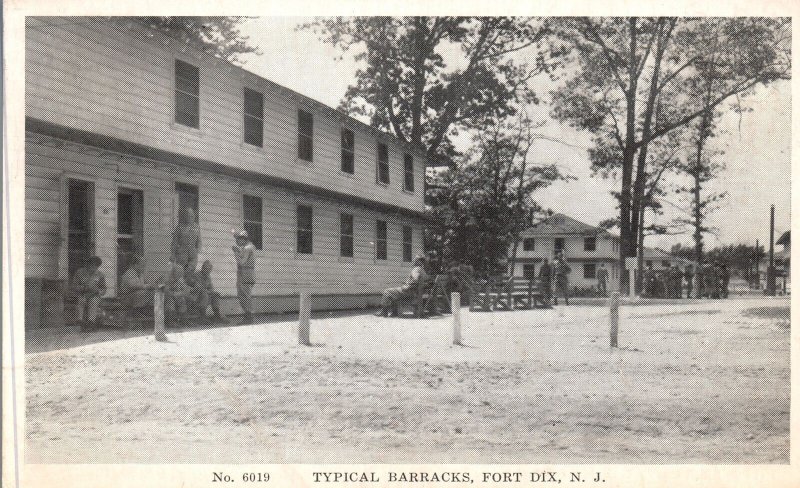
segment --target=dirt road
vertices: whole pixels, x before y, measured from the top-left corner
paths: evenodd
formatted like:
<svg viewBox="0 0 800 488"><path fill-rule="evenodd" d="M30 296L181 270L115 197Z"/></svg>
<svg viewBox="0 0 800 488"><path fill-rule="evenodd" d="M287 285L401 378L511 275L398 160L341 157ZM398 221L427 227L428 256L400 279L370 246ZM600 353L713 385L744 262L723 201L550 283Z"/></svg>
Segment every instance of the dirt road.
<svg viewBox="0 0 800 488"><path fill-rule="evenodd" d="M619 350L608 349L608 309L582 306L543 310L464 314L464 347L451 346L450 317L425 320L377 319L371 316L331 317L312 321L312 348L297 346L292 321L169 334L171 343L155 343L151 337L135 337L26 355L27 433L26 462L43 463L353 463L787 463L789 450L789 302L785 299L736 299L695 304L623 307Z"/></svg>

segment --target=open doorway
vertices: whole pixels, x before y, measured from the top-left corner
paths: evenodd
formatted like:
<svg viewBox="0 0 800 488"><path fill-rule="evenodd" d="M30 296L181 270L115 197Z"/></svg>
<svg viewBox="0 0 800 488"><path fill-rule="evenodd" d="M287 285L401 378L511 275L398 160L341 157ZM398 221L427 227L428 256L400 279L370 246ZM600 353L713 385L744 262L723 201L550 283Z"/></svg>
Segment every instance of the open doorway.
<svg viewBox="0 0 800 488"><path fill-rule="evenodd" d="M119 188L117 202L117 283L119 284L123 273L127 270L131 257L136 256L142 257L143 253L143 191L125 188Z"/></svg>

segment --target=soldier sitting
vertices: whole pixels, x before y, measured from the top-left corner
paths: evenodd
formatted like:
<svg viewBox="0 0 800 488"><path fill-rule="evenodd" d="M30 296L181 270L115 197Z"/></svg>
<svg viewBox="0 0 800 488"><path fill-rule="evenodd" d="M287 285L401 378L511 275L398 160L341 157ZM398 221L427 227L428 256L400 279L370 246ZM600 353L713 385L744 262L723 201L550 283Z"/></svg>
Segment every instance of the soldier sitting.
<svg viewBox="0 0 800 488"><path fill-rule="evenodd" d="M153 309L153 301L155 285L149 284L144 281L142 274L144 266L142 261L137 255L130 258L128 269L123 274L120 280L119 294L119 298L125 314L125 318L131 315L148 315Z"/></svg>
<svg viewBox="0 0 800 488"><path fill-rule="evenodd" d="M94 256L87 260L86 266L78 269L74 274L71 289L76 298L77 320L82 332L94 331L100 328L100 317L99 313L101 298L106 292L105 275L98 269L102 264L101 258Z"/></svg>
<svg viewBox="0 0 800 488"><path fill-rule="evenodd" d="M419 255L414 258L414 267L403 285L399 287L389 288L383 291L382 308L374 316L390 317L398 317L398 304L401 299L408 296L416 290L419 283L427 279L427 275L424 269L425 262L425 258Z"/></svg>
<svg viewBox="0 0 800 488"><path fill-rule="evenodd" d="M178 327L184 324L187 310L187 301L191 293L191 289L187 284L184 275L184 270L183 266L172 263L171 269L164 289L165 299L166 325Z"/></svg>
<svg viewBox="0 0 800 488"><path fill-rule="evenodd" d="M207 324L213 323L215 318L217 322L224 323L228 322L227 318L222 314L219 303L220 295L214 288L210 274L213 268L211 262L207 260L202 264L200 271L191 271L187 273L186 281L191 290L189 296L190 301L195 305L200 316L199 319L200 323ZM206 312L209 305L211 306L214 319L208 318Z"/></svg>

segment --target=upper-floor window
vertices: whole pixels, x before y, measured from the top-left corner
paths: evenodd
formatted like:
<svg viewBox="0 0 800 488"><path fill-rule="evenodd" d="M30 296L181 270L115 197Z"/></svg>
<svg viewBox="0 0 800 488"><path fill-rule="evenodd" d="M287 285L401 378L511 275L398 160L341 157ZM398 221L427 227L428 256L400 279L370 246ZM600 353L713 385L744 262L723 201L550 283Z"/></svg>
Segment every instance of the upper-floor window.
<svg viewBox="0 0 800 488"><path fill-rule="evenodd" d="M354 174L354 135L353 131L342 127L341 132L341 171L351 174Z"/></svg>
<svg viewBox="0 0 800 488"><path fill-rule="evenodd" d="M534 238L525 238L523 241L523 250L526 251L534 251L535 249L535 242Z"/></svg>
<svg viewBox="0 0 800 488"><path fill-rule="evenodd" d="M596 237L585 237L584 240L584 250L592 252L596 250Z"/></svg>
<svg viewBox="0 0 800 488"><path fill-rule="evenodd" d="M412 262L413 246L413 232L411 226L403 226L403 262Z"/></svg>
<svg viewBox="0 0 800 488"><path fill-rule="evenodd" d="M313 114L298 109L298 158L309 162L313 161Z"/></svg>
<svg viewBox="0 0 800 488"><path fill-rule="evenodd" d="M354 226L353 224L354 220L353 215L342 213L340 216L340 256L353 258L353 232Z"/></svg>
<svg viewBox="0 0 800 488"><path fill-rule="evenodd" d="M388 146L383 143L378 143L377 148L377 173L376 178L378 183L388 184L390 183L388 154Z"/></svg>
<svg viewBox="0 0 800 488"><path fill-rule="evenodd" d="M243 228L248 234L250 240L257 249L262 249L263 241L262 198L243 194Z"/></svg>
<svg viewBox="0 0 800 488"><path fill-rule="evenodd" d="M404 156L404 190L411 192L415 191L414 190L414 165L413 156L406 154Z"/></svg>
<svg viewBox="0 0 800 488"><path fill-rule="evenodd" d="M565 246L564 245L564 238L555 238L554 241L554 251L558 252L559 251L563 251Z"/></svg>
<svg viewBox="0 0 800 488"><path fill-rule="evenodd" d="M387 260L387 225L386 221L376 220L376 260Z"/></svg>
<svg viewBox="0 0 800 488"><path fill-rule="evenodd" d="M194 128L199 128L199 71L198 67L177 59L175 62L175 122L179 124Z"/></svg>
<svg viewBox="0 0 800 488"><path fill-rule="evenodd" d="M263 147L263 94L244 87L244 142L259 147Z"/></svg>
<svg viewBox="0 0 800 488"><path fill-rule="evenodd" d="M313 218L312 207L303 205L297 205L297 253L310 254L313 252Z"/></svg>

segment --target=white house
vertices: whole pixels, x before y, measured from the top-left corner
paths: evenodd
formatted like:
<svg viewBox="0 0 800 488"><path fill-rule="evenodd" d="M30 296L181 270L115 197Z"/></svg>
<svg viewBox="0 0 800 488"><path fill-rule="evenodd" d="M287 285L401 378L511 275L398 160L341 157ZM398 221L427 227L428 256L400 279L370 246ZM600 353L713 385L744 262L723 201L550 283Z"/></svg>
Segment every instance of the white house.
<svg viewBox="0 0 800 488"><path fill-rule="evenodd" d="M621 273L625 271L619 262L620 248L620 238L606 230L574 219L563 214L555 214L547 219L534 225L523 232L518 246L514 276L532 277L536 276L544 259L552 261L557 251L562 250L567 262L571 269L569 280L570 287L587 288L597 288L597 271L602 264L609 272L608 290L618 289ZM668 252L657 248L645 248L644 253L645 266L652 265L653 269L664 269L675 264L682 268L692 262L673 256Z"/></svg>

